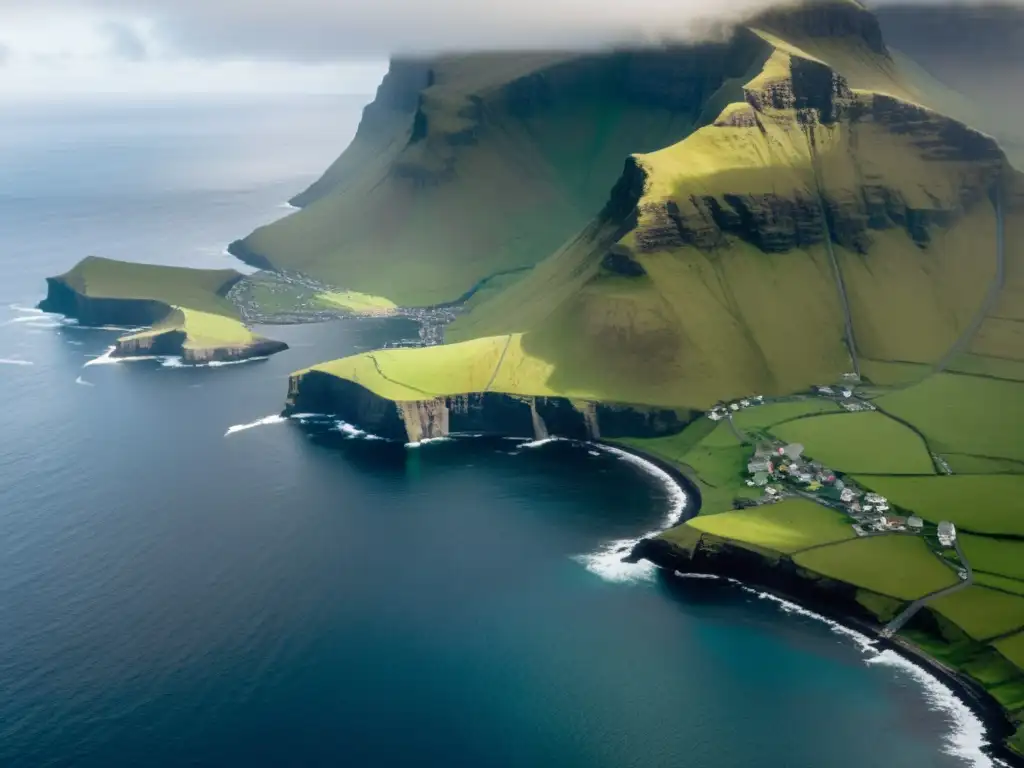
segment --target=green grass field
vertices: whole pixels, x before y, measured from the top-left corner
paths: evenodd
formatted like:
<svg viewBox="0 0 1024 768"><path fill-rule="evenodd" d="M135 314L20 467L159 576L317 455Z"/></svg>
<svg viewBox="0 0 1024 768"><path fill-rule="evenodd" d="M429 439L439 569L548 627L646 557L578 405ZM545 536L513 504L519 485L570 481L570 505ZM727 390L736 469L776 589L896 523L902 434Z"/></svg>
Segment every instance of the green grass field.
<svg viewBox="0 0 1024 768"><path fill-rule="evenodd" d="M975 569L1018 579L1024 579L1024 541L1000 540L961 533L959 537L964 554Z"/></svg>
<svg viewBox="0 0 1024 768"><path fill-rule="evenodd" d="M933 522L949 520L962 529L984 534L1005 534L1024 535L1024 476L1008 475L963 475L924 477L892 477L859 475L855 478L866 487L885 496L895 505L912 511Z"/></svg>
<svg viewBox="0 0 1024 768"><path fill-rule="evenodd" d="M1015 680L989 687L987 690L1001 705L1009 711L1016 711L1024 708L1024 680Z"/></svg>
<svg viewBox="0 0 1024 768"><path fill-rule="evenodd" d="M702 515L689 521L688 525L704 532L788 554L816 545L842 541L856 536L847 519L841 514L805 499L790 499L776 504L715 514Z"/></svg>
<svg viewBox="0 0 1024 768"><path fill-rule="evenodd" d="M938 374L915 386L883 396L875 401L879 406L912 424L923 433L936 453L963 453L994 458L1006 458L1024 461L1024 440L1019 439L1024 429L1024 383L953 374Z"/></svg>
<svg viewBox="0 0 1024 768"><path fill-rule="evenodd" d="M996 590L1018 594L1024 596L1024 582L1016 579L975 571L975 582L980 585L990 587Z"/></svg>
<svg viewBox="0 0 1024 768"><path fill-rule="evenodd" d="M975 640L986 640L1015 630L1024 626L1024 597L1006 594L982 586L974 585L964 590L937 599L929 604L928 608L938 612L954 623Z"/></svg>
<svg viewBox="0 0 1024 768"><path fill-rule="evenodd" d="M869 611L881 622L888 622L898 614L905 602L859 588L856 593L856 601Z"/></svg>
<svg viewBox="0 0 1024 768"><path fill-rule="evenodd" d="M910 429L876 412L861 412L817 416L778 425L770 431L782 440L805 444L805 454L843 473L934 474L934 468L926 447L919 437Z"/></svg>
<svg viewBox="0 0 1024 768"><path fill-rule="evenodd" d="M913 600L957 583L957 576L935 556L920 537L889 535L878 537L855 539L842 543L798 554L793 559L797 565L830 578L847 582L876 593L906 600Z"/></svg>
<svg viewBox="0 0 1024 768"><path fill-rule="evenodd" d="M946 453L941 456L947 461L954 473L959 474L978 474L982 475L999 474L1024 474L1024 462L1008 459L988 458L957 453Z"/></svg>
<svg viewBox="0 0 1024 768"><path fill-rule="evenodd" d="M1019 633L997 641L993 645L1001 654L1020 669L1024 669L1024 633Z"/></svg>
<svg viewBox="0 0 1024 768"><path fill-rule="evenodd" d="M212 314L238 318L238 312L234 305L223 296L229 286L243 276L235 270L206 270L133 263L91 256L84 259L60 278L81 295L93 298L148 299Z"/></svg>
<svg viewBox="0 0 1024 768"><path fill-rule="evenodd" d="M811 398L791 402L773 403L742 409L733 416L734 423L742 430L760 429L803 417L825 413L837 413L842 411L835 402L821 398Z"/></svg>

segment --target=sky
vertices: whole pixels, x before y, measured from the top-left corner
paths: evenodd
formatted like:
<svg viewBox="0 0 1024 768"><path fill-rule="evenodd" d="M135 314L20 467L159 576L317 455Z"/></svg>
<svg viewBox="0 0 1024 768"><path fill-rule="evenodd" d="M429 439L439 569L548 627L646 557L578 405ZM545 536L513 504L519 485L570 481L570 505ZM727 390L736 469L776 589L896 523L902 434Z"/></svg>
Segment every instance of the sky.
<svg viewBox="0 0 1024 768"><path fill-rule="evenodd" d="M745 13L772 0L0 0L0 96L51 98L98 93L140 95L179 93L372 93L386 69L387 55L396 52L491 48L580 46L693 34L694 29L706 29L708 21Z"/></svg>

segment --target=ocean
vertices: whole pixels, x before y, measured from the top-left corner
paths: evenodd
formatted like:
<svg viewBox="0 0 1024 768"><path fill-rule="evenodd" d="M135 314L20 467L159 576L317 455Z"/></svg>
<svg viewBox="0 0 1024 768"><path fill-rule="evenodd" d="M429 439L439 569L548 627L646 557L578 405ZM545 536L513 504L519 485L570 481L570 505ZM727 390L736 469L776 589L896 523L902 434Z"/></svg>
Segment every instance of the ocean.
<svg viewBox="0 0 1024 768"><path fill-rule="evenodd" d="M363 436L329 419L280 419L289 371L417 334L407 320L361 320L261 329L292 347L269 360L199 369L155 361L96 364L118 333L77 327L31 309L45 295L44 277L64 272L86 254L191 266L238 266L224 245L288 211L284 204L332 161L354 132L365 97L309 97L21 106L7 110L0 126L0 623L0 766L368 766L794 768L948 768L989 765L981 723L938 682L890 652L880 653L855 634L752 591L704 579L677 579L618 562L620 548L676 518L688 500L643 462L585 445L467 438L410 448Z"/></svg>

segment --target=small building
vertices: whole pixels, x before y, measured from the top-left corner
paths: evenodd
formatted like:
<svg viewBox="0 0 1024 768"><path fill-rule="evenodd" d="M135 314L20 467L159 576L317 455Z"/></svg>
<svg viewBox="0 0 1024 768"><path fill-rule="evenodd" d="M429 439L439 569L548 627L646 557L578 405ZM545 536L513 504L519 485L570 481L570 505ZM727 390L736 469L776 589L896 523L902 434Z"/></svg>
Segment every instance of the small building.
<svg viewBox="0 0 1024 768"><path fill-rule="evenodd" d="M923 530L924 521L921 517L914 515L907 518L907 524L910 529L915 531L919 531Z"/></svg>
<svg viewBox="0 0 1024 768"><path fill-rule="evenodd" d="M852 389L844 387L841 391L841 393L844 398L848 398L852 397L853 393Z"/></svg>
<svg viewBox="0 0 1024 768"><path fill-rule="evenodd" d="M720 412L716 410L712 410L707 413L708 418L714 421L719 421L725 417L725 414Z"/></svg>
<svg viewBox="0 0 1024 768"><path fill-rule="evenodd" d="M810 484L814 479L814 475L806 470L802 470L796 476L798 480L802 483Z"/></svg>
<svg viewBox="0 0 1024 768"><path fill-rule="evenodd" d="M818 393L830 395L835 394L832 388L828 386L819 386L816 388Z"/></svg>
<svg viewBox="0 0 1024 768"><path fill-rule="evenodd" d="M907 522L906 518L898 515L886 514L881 519L884 524L891 529L900 529L906 527Z"/></svg>
<svg viewBox="0 0 1024 768"><path fill-rule="evenodd" d="M865 501L869 503L877 505L887 503L887 499L879 494L875 493L868 493L865 497Z"/></svg>
<svg viewBox="0 0 1024 768"><path fill-rule="evenodd" d="M744 399L740 401L740 406L744 408L750 407L751 404L749 400L745 399Z"/></svg>
<svg viewBox="0 0 1024 768"><path fill-rule="evenodd" d="M939 522L938 529L938 538L941 545L945 547L950 547L954 545L956 541L956 530L954 524L948 521Z"/></svg>
<svg viewBox="0 0 1024 768"><path fill-rule="evenodd" d="M739 406L737 403L733 403L729 405L729 409L734 412L738 411L739 410Z"/></svg>
<svg viewBox="0 0 1024 768"><path fill-rule="evenodd" d="M747 466L748 473L752 474L752 475L760 472L771 473L774 469L772 462L769 459L755 458L750 461Z"/></svg>
<svg viewBox="0 0 1024 768"><path fill-rule="evenodd" d="M841 494L840 498L842 502L846 503L850 503L854 501L856 497L856 495L852 489L846 488L841 489Z"/></svg>
<svg viewBox="0 0 1024 768"><path fill-rule="evenodd" d="M794 460L799 460L801 457L804 450L804 445L797 443L792 443L783 447L783 454Z"/></svg>

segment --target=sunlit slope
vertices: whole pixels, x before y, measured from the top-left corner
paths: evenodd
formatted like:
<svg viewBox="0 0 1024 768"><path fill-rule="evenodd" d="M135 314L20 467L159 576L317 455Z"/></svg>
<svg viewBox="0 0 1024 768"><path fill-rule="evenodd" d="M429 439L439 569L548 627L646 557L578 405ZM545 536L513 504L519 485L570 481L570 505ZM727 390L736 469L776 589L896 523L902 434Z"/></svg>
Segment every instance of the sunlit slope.
<svg viewBox="0 0 1024 768"><path fill-rule="evenodd" d="M452 340L511 331L524 333L523 349L555 364L551 382L571 388L581 379L608 382L612 391L660 401L699 403L754 392L788 392L852 369L832 254L844 280L856 350L859 357L937 363L970 327L997 274L996 216L989 194L1005 170L1002 155L987 138L925 109L884 96L852 90L844 94L834 122L807 121L805 110L785 104L802 98L799 92L783 97L783 109L758 99L763 94L777 94L792 82L793 58L778 51L747 89L748 101L727 106L718 121L668 149L635 158L608 209L627 208L629 192L642 189L635 209L636 225L620 239L614 227L600 221L515 285L458 321L449 333Z"/></svg>
<svg viewBox="0 0 1024 768"><path fill-rule="evenodd" d="M519 281L480 302L448 329L450 342L486 339L486 344L394 354L389 363L402 371L402 383L433 394L460 394L469 383L460 379L438 390L436 371L444 365L488 369L494 391L703 408L718 400L755 393L784 394L836 379L865 361L898 361L940 368L958 347L970 342L1001 280L995 200L1002 205L1007 232L1020 224L1014 175L995 140L923 105L921 92L907 85L871 17L855 3L829 2L768 15L752 22L760 67L710 124L659 150L631 156L599 215ZM476 360L484 348L492 351L511 337L513 341L493 365ZM522 371L505 391L496 387L506 366ZM1018 258L1008 243L1004 262Z"/></svg>
<svg viewBox="0 0 1024 768"><path fill-rule="evenodd" d="M401 305L426 305L457 300L486 277L536 264L589 221L602 205L628 154L666 146L688 134L724 81L744 74L763 52L751 35L738 39L682 49L593 54L509 54L477 55L394 65L352 146L315 186L298 198L304 210L259 230L232 248L233 252L258 265L298 270L344 289L380 296Z"/></svg>

